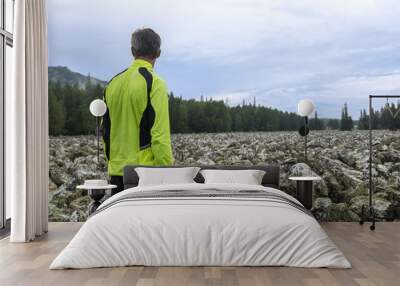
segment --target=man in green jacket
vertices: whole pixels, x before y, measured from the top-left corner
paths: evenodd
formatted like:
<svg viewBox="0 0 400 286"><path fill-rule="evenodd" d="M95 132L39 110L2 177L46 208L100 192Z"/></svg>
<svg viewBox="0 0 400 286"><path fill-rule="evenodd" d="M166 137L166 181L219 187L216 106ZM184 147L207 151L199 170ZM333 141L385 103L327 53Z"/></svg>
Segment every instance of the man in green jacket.
<svg viewBox="0 0 400 286"><path fill-rule="evenodd" d="M137 30L131 36L131 49L134 59L132 65L127 69L113 77L106 87L104 94L104 100L107 106L107 110L103 118L103 145L108 164L108 172L111 178L111 182L119 187L112 192L112 195L123 190L123 182L122 178L124 166L132 164L149 165L173 165L173 159L171 147L168 99L166 82L153 72L154 65L161 52L161 37L151 29L146 28Z"/></svg>

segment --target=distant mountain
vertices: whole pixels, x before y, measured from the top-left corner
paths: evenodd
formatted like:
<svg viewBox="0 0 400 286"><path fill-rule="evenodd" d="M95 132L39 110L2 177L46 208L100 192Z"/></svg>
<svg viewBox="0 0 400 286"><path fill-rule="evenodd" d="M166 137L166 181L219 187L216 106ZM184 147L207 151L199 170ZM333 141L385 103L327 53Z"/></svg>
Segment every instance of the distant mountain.
<svg viewBox="0 0 400 286"><path fill-rule="evenodd" d="M98 84L102 86L105 86L107 82L105 81L100 80L89 75L86 76L81 74L80 73L71 71L68 67L62 66L49 66L48 69L49 81L54 82L59 82L63 85L67 84L72 85L78 85L79 88L84 88L88 81L89 80L94 85Z"/></svg>

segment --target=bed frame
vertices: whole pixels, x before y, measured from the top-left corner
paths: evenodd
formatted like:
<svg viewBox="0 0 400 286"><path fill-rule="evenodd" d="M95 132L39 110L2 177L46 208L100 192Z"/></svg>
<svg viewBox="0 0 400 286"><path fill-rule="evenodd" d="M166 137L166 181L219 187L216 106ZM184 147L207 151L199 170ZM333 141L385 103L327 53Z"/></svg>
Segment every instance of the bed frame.
<svg viewBox="0 0 400 286"><path fill-rule="evenodd" d="M246 166L221 166L213 165L211 166L195 166L201 168L202 170L207 169L230 170L247 170L251 169L256 170L262 170L266 172L262 180L262 185L266 187L271 187L279 190L279 166L275 165L268 165ZM136 167L147 167L152 168L156 167L159 168L161 167L154 166L154 167L140 165L129 165L124 168L123 184L124 182L124 189L132 188L138 186L139 178L135 170ZM198 183L204 183L204 179L202 175L198 173L194 180ZM185 167L183 166L164 166L162 167L174 168Z"/></svg>

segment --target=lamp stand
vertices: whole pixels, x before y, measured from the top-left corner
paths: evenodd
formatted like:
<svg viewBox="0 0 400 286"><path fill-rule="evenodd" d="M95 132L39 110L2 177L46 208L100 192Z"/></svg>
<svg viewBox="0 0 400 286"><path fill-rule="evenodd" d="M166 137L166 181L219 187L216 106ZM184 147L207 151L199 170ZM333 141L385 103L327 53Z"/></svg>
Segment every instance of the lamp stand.
<svg viewBox="0 0 400 286"><path fill-rule="evenodd" d="M400 95L369 95L369 157L368 164L369 176L368 174L369 180L369 198L368 205L362 205L360 218L359 222L361 226L365 221L371 222L370 230L375 230L375 224L378 219L382 220L385 219L388 221L392 221L399 218L398 214L389 216L386 215L382 217L378 217L375 206L374 207L373 196L375 191L372 173L373 169L373 134L372 132L373 128L373 124L372 120L373 113L372 100L375 98L385 99L394 98L400 98Z"/></svg>
<svg viewBox="0 0 400 286"><path fill-rule="evenodd" d="M306 130L305 134L304 139L305 137L305 143L304 148L305 146L304 151L305 151L304 156L305 162L306 164L308 160L307 159L307 137L308 133ZM305 128L307 131L308 127L308 117L306 116L304 117L305 123Z"/></svg>
<svg viewBox="0 0 400 286"><path fill-rule="evenodd" d="M306 164L308 160L307 155L307 136L309 132L308 123L308 117L306 116L304 116L304 125L300 127L299 132L300 136L303 136L304 138L304 158Z"/></svg>
<svg viewBox="0 0 400 286"><path fill-rule="evenodd" d="M96 120L97 132L96 131L97 135L97 154L98 166L100 163L100 150L99 152L100 146L99 142L100 140L100 126L99 117L96 116Z"/></svg>

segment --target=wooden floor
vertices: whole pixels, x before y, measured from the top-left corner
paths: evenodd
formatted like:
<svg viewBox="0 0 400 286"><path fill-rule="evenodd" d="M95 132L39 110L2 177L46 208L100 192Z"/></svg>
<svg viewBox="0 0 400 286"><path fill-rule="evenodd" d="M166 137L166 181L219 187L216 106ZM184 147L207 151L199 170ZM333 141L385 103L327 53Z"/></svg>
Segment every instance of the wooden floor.
<svg viewBox="0 0 400 286"><path fill-rule="evenodd" d="M360 226L356 223L329 223L323 224L324 228L354 266L350 270L333 269L311 269L280 267L133 267L78 270L48 270L49 264L73 236L80 227L81 223L51 223L49 233L35 242L27 244L10 244L7 237L0 241L0 286L35 285L52 285L57 286L66 285L70 286L81 285L138 285L142 286L159 285L175 286L184 285L253 285L257 286L266 285L366 285L400 285L400 223L378 223L376 231L372 232L368 229L368 225Z"/></svg>

